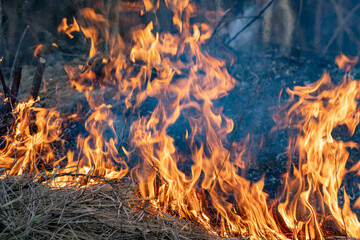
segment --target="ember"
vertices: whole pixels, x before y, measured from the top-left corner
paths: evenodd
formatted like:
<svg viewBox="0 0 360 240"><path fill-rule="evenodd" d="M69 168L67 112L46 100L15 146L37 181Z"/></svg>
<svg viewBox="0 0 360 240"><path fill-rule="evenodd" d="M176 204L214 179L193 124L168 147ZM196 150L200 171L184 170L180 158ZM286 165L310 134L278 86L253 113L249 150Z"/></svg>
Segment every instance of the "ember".
<svg viewBox="0 0 360 240"><path fill-rule="evenodd" d="M289 133L286 171L279 175L282 183L271 197L266 189L265 173L256 181L248 177L249 169L257 160L251 131L242 134L242 140L237 137L243 118L226 115L221 101L236 89L238 81L228 71L234 61L213 56L208 49L221 22L228 17L216 0L215 9L202 9L197 1L154 1L144 0L140 2L121 1L106 13L104 4L100 3L80 10L76 17L63 18L57 28L58 33L75 42L81 39L90 45L86 60L79 64L67 64L64 68L69 77L64 86L74 89L71 110L64 111L58 102L50 109L38 96L47 58L51 48L61 49L61 43L55 42L35 45L34 57L39 64L28 102L17 98L22 68L15 68L14 85L8 90L0 69L4 93L4 126L0 126L3 141L0 146L0 177L3 182L28 177L31 182L50 186L49 192L70 189L96 189L103 184L115 185L128 183L136 189L132 197L151 207L151 213L160 212L162 216L191 220L203 227L207 234L220 237L248 237L252 239L322 239L332 234L360 239L360 223L354 209L360 207L360 199L350 199L345 182L347 177L360 175L360 161L351 155L351 151L359 148L359 143L352 139L360 120L358 103L360 96L360 80L353 79L350 71L355 68L359 57L348 57L341 53L334 61L345 73L341 83L334 84L327 72L318 81L302 86L287 88L288 101L277 108L273 116L276 125L271 132L287 129ZM130 32L119 33L111 11L146 17L146 22L133 23ZM160 18L157 14L165 10L171 13L173 26L160 28ZM349 138L333 137L340 127L348 131ZM228 39L228 49L235 48L236 38ZM256 19L273 7L270 1ZM87 99L76 103L75 93ZM141 208L142 204L131 204L126 201L131 208ZM290 11L290 6L282 1L284 11ZM291 34L286 34L286 44L291 43ZM223 17L214 21L220 13ZM106 195L108 200L116 197ZM239 33L248 28L248 23ZM145 215L141 215L136 219L141 220Z"/></svg>

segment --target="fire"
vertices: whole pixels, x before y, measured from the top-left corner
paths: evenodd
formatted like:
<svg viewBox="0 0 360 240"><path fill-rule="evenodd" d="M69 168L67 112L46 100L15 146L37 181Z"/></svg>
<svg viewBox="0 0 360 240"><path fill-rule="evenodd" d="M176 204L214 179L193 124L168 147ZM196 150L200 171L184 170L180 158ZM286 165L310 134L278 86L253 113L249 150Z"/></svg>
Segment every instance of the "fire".
<svg viewBox="0 0 360 240"><path fill-rule="evenodd" d="M346 126L350 135L354 134L359 118L357 103L360 93L359 81L351 79L347 72L340 86L333 84L328 73L311 85L286 90L290 97L289 104L281 108L287 112L285 118L276 118L279 127L291 129L295 131L289 142L289 158L288 171L284 176L283 195L273 201L269 200L264 188L264 179L254 183L245 178L247 166L252 157L249 149L250 135L241 142L229 142L229 135L234 129L234 121L223 114L222 109L213 104L234 88L236 81L228 72L225 61L211 56L202 48L211 36L213 26L206 22L197 23L192 21L199 9L196 4L188 1L166 0L166 5L173 14L173 23L178 31L172 32L154 30L158 20L151 21L144 26L136 26L131 31L131 41L125 41L122 36L111 31L112 23L107 17L87 7L79 12L79 21L73 18L73 23L68 25L68 19L63 19L57 30L73 38L73 32L82 33L90 44L88 59L84 65L75 67L65 66L71 87L84 94L90 109L86 116L80 112L61 115L56 109L35 108L36 102L32 100L17 105L13 112L16 119L8 135L4 136L5 146L0 151L0 167L7 169L4 176L31 173L35 173L35 179L47 181L55 188L74 185L83 187L129 176L139 184L139 196L146 199L156 208L164 212L195 221L205 227L208 232L222 236L250 236L255 239L312 239L324 239L327 224L335 223L337 232L360 238L360 223L350 207L349 197L344 189L344 202L340 208L338 197L343 179L350 172L360 173L360 163L349 169L345 168L350 154L348 149L358 147L357 143L333 138L332 131L338 126ZM65 150L62 132L66 122L85 118L84 131L77 136L75 149ZM144 0L142 5L121 3L113 9L128 9L142 14L149 12L155 13L159 8L159 1ZM358 60L341 55L336 60L340 68L348 72ZM141 114L141 106L148 101L155 101L156 105L149 114ZM185 134L180 143L169 132L173 126ZM130 126L127 135L129 146L124 146L122 140L126 124ZM129 170L129 162L139 158L139 164ZM125 112L131 112L133 116L126 119ZM179 151L181 143L185 152ZM360 199L353 206L360 206ZM188 169L181 167L186 162Z"/></svg>
<svg viewBox="0 0 360 240"><path fill-rule="evenodd" d="M34 106L35 102L34 100L30 100L25 103L19 103L16 107L13 112L17 117L13 125L13 129L10 129L10 134L4 136L5 146L1 151L0 160L0 167L7 169L6 174L11 174L13 175L29 173L38 173L45 169L51 172L56 159L52 145L53 143L57 142L61 143L59 136L61 132L61 121L60 114L54 109L50 109L38 108Z"/></svg>
<svg viewBox="0 0 360 240"><path fill-rule="evenodd" d="M283 199L278 207L287 227L297 235L301 233L311 239L323 239L324 233L321 226L328 224L330 220L335 221L337 230L344 234L354 237L360 237L360 224L355 214L351 211L349 199L345 188L344 193L344 201L342 209L339 205L338 196L344 176L351 171L358 171L356 166L349 170L345 168L350 154L348 149L358 148L359 144L352 141L343 141L332 137L333 130L338 126L346 126L351 137L359 121L360 114L358 110L357 101L360 96L360 81L351 79L350 75L346 74L341 84L337 86L332 83L329 74L325 73L317 82L304 87L296 87L292 90L287 90L293 104L289 107L285 121L280 121L281 126L299 130L297 134L290 139L288 149L291 153L289 169L285 177L286 181ZM335 59L341 69L348 70L356 63L356 59L351 59L341 55ZM298 155L294 160L294 153Z"/></svg>
<svg viewBox="0 0 360 240"><path fill-rule="evenodd" d="M43 44L40 44L36 46L34 52L34 56L37 57L38 57L43 48Z"/></svg>
<svg viewBox="0 0 360 240"><path fill-rule="evenodd" d="M80 30L79 26L75 18L73 18L73 23L69 25L68 25L66 17L65 19L64 17L61 23L58 27L58 31L66 33L69 37L70 38L74 38L74 37L71 33L76 31L77 32L81 31Z"/></svg>
<svg viewBox="0 0 360 240"><path fill-rule="evenodd" d="M348 72L352 68L356 65L358 61L358 57L356 57L350 58L341 53L341 55L337 56L335 60L336 64L338 65L340 69L345 70Z"/></svg>
<svg viewBox="0 0 360 240"><path fill-rule="evenodd" d="M79 135L77 139L77 150L78 158L76 159L73 152L68 152L67 157L68 162L65 169L58 170L59 173L64 175L64 177L60 177L54 180L53 185L59 187L64 185L73 184L74 180L82 185L95 184L93 179L91 183L86 182L82 176L96 176L100 177L98 182L103 182L102 179L120 179L127 174L128 169L123 157L120 156L116 147L118 140L113 123L114 118L110 111L111 105L101 105L95 108L93 113L88 118L85 123L85 129L90 134L86 137ZM105 138L105 131L110 131L114 135L108 139ZM81 176L76 179L76 175Z"/></svg>

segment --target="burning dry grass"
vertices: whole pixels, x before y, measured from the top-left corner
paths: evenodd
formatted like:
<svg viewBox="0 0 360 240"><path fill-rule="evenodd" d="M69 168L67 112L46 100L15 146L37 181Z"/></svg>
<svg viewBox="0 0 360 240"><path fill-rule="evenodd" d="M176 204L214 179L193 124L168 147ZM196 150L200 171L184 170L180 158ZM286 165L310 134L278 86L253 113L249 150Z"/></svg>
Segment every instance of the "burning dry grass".
<svg viewBox="0 0 360 240"><path fill-rule="evenodd" d="M1 183L2 198L0 238L9 239L57 238L62 239L149 239L216 239L205 233L263 240L268 239L320 239L334 234L360 237L360 223L352 208L345 190L343 208L339 201L340 188L345 176L351 171L360 176L360 162L348 170L349 148L360 148L359 143L333 138L332 131L338 126L346 126L351 137L360 121L358 102L360 98L360 81L352 79L348 73L357 61L343 56L337 59L338 66L346 72L342 85L334 85L328 73L315 83L288 89L289 103L279 109L281 113L273 117L278 128L294 130L287 149L289 156L287 171L283 176L282 195L272 201L264 188L265 178L255 181L246 178L251 156L250 135L241 141L235 141L241 120L236 125L233 119L225 115L218 101L235 88L237 81L228 71L227 61L211 56L204 50L212 33L212 19L196 22L200 9L196 2L167 0L166 7L172 12L175 31L160 31L153 20L133 28L131 41L127 42L120 33L112 37L112 21L96 9L84 8L79 13L79 23L74 17L71 22L64 19L59 29L71 38L73 31L87 39L90 44L88 60L77 66L65 65L68 79L64 82L86 98L85 107L78 103L76 110L67 113L60 111L57 105L53 108L36 106L41 79L46 61L40 57L30 97L27 102L19 102L14 109L7 107L16 118L0 146L0 168L4 168L4 174L16 176L3 179ZM81 129L74 131L76 147L68 149L68 126L79 120L83 122ZM155 17L159 6L144 0L139 16L151 11ZM13 105L18 88L11 88L11 96L6 101ZM201 228L173 217L197 222ZM297 165L292 160L294 154L298 154ZM131 166L134 159L141 159L136 166ZM187 170L179 166L189 162ZM356 200L354 207L360 207L360 200ZM140 113L142 109L147 109L147 113ZM73 96L69 96L70 101L76 100ZM155 102L149 109L149 102ZM138 181L134 187L131 181ZM175 134L172 128L178 128Z"/></svg>
<svg viewBox="0 0 360 240"><path fill-rule="evenodd" d="M192 222L170 216L152 207L146 199L140 199L136 197L137 187L133 183L124 181L118 182L109 181L104 184L95 185L85 188L76 188L72 187L55 189L46 184L41 183L26 175L8 176L0 181L0 239L177 239L224 239L217 236L207 234L203 228ZM327 236L326 240L358 240L354 238L338 236ZM251 239L247 238L226 238L229 239Z"/></svg>
<svg viewBox="0 0 360 240"><path fill-rule="evenodd" d="M214 239L215 237L207 234L199 227L192 223L180 220L153 209L147 201L135 197L136 188L127 183L120 183L110 182L85 188L69 188L55 189L43 184L34 181L27 176L10 176L0 181L0 239Z"/></svg>

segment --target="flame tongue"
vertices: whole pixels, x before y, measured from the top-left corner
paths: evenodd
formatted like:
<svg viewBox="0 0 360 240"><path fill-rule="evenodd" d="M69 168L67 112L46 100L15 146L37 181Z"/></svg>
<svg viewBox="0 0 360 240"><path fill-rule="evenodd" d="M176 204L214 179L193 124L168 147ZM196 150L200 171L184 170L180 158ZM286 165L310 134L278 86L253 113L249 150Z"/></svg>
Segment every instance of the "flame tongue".
<svg viewBox="0 0 360 240"><path fill-rule="evenodd" d="M7 173L14 175L28 173L39 173L40 170L45 169L52 169L55 157L51 144L57 141L60 141L59 135L61 131L61 121L59 113L53 109L34 108L35 101L30 100L26 103L19 103L14 110L14 114L17 118L14 123L14 127L11 131L11 134L4 136L6 142L5 147L1 150L0 159L0 166L8 169ZM42 161L38 161L40 157Z"/></svg>
<svg viewBox="0 0 360 240"><path fill-rule="evenodd" d="M183 21L179 29L180 33L173 35L166 33L160 36L151 34L152 24L148 25L144 30L137 31L134 36L135 46L132 50L130 59L145 62L148 69L156 69L160 72L159 77L165 73L165 79L155 78L148 81L146 89L138 95L138 103L148 96L157 98L158 104L150 116L141 118L133 123L131 131L133 137L132 142L140 151L145 161L142 165L132 171L140 181L140 192L142 197L152 199L151 203L164 210L198 221L212 232L217 232L223 236L238 235L270 236L282 237L266 204L267 195L262 192L263 182L252 185L248 181L237 174L244 164L242 159L245 144L235 143L229 157L227 136L233 129L233 121L222 114L221 109L216 109L213 105L213 101L219 99L234 87L235 81L227 72L224 61L213 58L201 50L201 46L209 36L207 25L190 25L189 20L195 11L194 5L188 5L185 9ZM187 175L178 168L179 163L183 161L176 149L175 140L167 133L169 127L177 122L180 116L184 116L191 128L182 130L188 133L187 142L191 151L190 156L181 156L192 160L191 173ZM215 209L219 219L215 222L210 221L215 218L210 213L207 198L212 200L211 207ZM177 55L177 61L169 63L168 54ZM181 61L180 55L185 55L188 61ZM250 192L250 196L243 196L243 192ZM181 6L174 3L173 7L178 7L182 11ZM148 78L144 73L143 78ZM230 195L235 200L230 200Z"/></svg>
<svg viewBox="0 0 360 240"><path fill-rule="evenodd" d="M345 200L342 210L339 206L338 195L343 178L349 171L345 168L349 155L348 149L357 148L358 144L351 141L345 142L340 139L333 139L332 132L337 126L345 125L350 135L354 134L355 129L359 122L359 114L357 106L357 101L360 96L360 83L346 76L338 87L332 84L329 74L325 73L319 81L306 87L296 87L292 90L288 90L291 99L299 98L289 109L286 120L280 123L284 127L299 129L299 133L290 141L289 150L298 152L298 163L296 167L292 162L293 174L286 173L285 200L277 206L285 221L288 228L297 233L305 230L305 235L311 239L318 238L323 238L322 226L328 224L331 217L341 232L359 238L360 231L358 219L355 214L350 211L350 204L345 190L344 193ZM342 69L349 70L348 66L353 66L357 60L347 58L343 55L335 60Z"/></svg>

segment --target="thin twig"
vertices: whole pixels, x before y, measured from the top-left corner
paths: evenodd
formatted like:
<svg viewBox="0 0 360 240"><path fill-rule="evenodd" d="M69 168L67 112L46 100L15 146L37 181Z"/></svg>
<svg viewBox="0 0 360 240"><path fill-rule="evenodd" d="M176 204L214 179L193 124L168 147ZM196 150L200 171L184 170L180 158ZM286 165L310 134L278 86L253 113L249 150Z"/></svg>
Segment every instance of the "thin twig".
<svg viewBox="0 0 360 240"><path fill-rule="evenodd" d="M232 38L228 41L225 43L228 45L233 41L244 31L249 27L256 21L261 18L265 11L272 5L273 1L274 0L272 0L259 12L258 16L257 16L254 18L247 24Z"/></svg>
<svg viewBox="0 0 360 240"><path fill-rule="evenodd" d="M21 68L16 68L14 72L14 77L11 88L10 93L10 95L8 103L8 111L9 111L13 110L13 106L15 105L17 101L17 97L19 89L21 78L21 74L22 68L20 67Z"/></svg>
<svg viewBox="0 0 360 240"><path fill-rule="evenodd" d="M335 0L331 0L331 2L335 10L335 12L340 23L341 25L344 21L344 19L343 14L338 4ZM347 34L348 35L350 39L355 40L353 39L357 39L353 32L346 23L345 25L344 23L344 29Z"/></svg>
<svg viewBox="0 0 360 240"><path fill-rule="evenodd" d="M338 35L342 30L349 20L353 15L360 7L360 4L357 4L347 15L343 20L341 24L337 27L333 35L327 44L322 53L325 54L326 54L329 48L335 40Z"/></svg>
<svg viewBox="0 0 360 240"><path fill-rule="evenodd" d="M219 21L216 27L215 27L213 32L210 38L208 39L207 44L209 44L212 40L216 34L218 30L222 25L226 18L227 18L228 14L232 9L239 1L240 0L235 0L237 1L234 1L230 8L227 9Z"/></svg>
<svg viewBox="0 0 360 240"><path fill-rule="evenodd" d="M0 78L2 85L5 96L6 97L9 92L9 89L8 89L6 84L5 81L1 68L1 65L0 67Z"/></svg>
<svg viewBox="0 0 360 240"><path fill-rule="evenodd" d="M14 59L11 70L9 79L11 80L14 72L14 68L15 69L18 57L18 55L20 51L21 46L26 34L30 27L31 26L27 25L23 32L18 45L16 53Z"/></svg>
<svg viewBox="0 0 360 240"><path fill-rule="evenodd" d="M35 100L38 96L38 95L40 88L44 71L46 63L46 59L44 57L40 57L37 69L32 86L30 97L30 99L31 99Z"/></svg>

